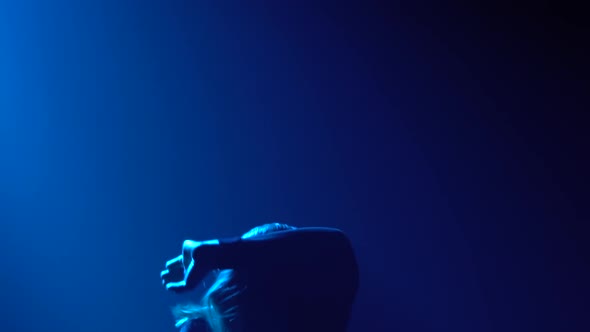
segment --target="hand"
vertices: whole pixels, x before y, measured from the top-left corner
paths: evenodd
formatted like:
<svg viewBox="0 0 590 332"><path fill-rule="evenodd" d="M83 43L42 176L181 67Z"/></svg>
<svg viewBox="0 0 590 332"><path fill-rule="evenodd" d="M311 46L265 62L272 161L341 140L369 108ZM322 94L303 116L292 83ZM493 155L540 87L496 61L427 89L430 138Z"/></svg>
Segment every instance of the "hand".
<svg viewBox="0 0 590 332"><path fill-rule="evenodd" d="M166 289L178 293L188 291L194 289L201 279L209 272L206 267L201 264L197 265L197 260L195 259L198 248L204 245L218 244L218 240L200 242L189 240L183 242L182 250L182 254L166 263L166 270L161 272L161 277L163 285L165 285Z"/></svg>

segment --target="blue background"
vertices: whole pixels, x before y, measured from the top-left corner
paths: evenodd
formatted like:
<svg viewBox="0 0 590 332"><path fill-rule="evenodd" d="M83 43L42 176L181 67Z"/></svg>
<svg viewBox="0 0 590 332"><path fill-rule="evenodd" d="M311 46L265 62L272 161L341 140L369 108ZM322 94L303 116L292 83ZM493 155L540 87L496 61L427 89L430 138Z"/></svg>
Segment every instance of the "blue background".
<svg viewBox="0 0 590 332"><path fill-rule="evenodd" d="M355 245L361 270L361 283L350 331L515 331L540 330L581 331L588 291L579 286L588 277L580 263L584 201L577 193L589 183L579 174L587 168L581 159L588 133L573 111L585 96L579 84L582 45L567 29L577 22L554 9L536 13L527 9L485 8L432 5L317 3L229 3L186 1L127 1L86 3L58 1L22 1L0 4L0 226L1 274L0 331L175 331L169 306L192 298L167 294L158 280L165 261L179 254L183 239L201 240L240 234L260 223L279 221L299 226L321 225L342 228Z"/></svg>

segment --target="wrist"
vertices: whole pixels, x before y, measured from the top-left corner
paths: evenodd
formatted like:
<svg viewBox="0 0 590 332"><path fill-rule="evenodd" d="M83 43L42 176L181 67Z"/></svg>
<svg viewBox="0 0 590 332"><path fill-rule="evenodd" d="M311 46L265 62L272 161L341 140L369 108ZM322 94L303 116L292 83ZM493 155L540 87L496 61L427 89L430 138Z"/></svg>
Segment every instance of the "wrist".
<svg viewBox="0 0 590 332"><path fill-rule="evenodd" d="M205 269L214 269L216 264L219 248L219 242L216 238L215 240L202 241L199 246L194 249L193 254L193 258L197 265Z"/></svg>

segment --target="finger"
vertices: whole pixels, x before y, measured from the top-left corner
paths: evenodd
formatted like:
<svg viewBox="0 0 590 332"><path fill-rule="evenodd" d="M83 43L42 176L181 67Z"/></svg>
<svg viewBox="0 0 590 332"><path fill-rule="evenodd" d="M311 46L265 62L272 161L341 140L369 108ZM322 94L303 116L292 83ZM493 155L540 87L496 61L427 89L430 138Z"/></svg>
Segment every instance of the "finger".
<svg viewBox="0 0 590 332"><path fill-rule="evenodd" d="M192 252L194 249L198 244L198 242L190 240L186 240L183 242L182 251L182 262L186 270L188 267L192 260Z"/></svg>
<svg viewBox="0 0 590 332"><path fill-rule="evenodd" d="M181 281L185 279L185 272L183 268L176 268L169 270L165 270L161 272L160 276L164 284L171 282L176 282Z"/></svg>
<svg viewBox="0 0 590 332"><path fill-rule="evenodd" d="M186 283L183 281L179 282L175 282L169 283L166 285L166 289L170 291L172 291L178 293L182 292L186 290Z"/></svg>
<svg viewBox="0 0 590 332"><path fill-rule="evenodd" d="M170 273L174 273L175 274L179 272L184 272L184 267L181 265L177 264L175 265L171 265L166 269L160 272L162 273L160 274L161 278L164 274Z"/></svg>
<svg viewBox="0 0 590 332"><path fill-rule="evenodd" d="M169 280L182 273L178 273L181 271L167 270L163 270L160 275L161 279L165 280Z"/></svg>
<svg viewBox="0 0 590 332"><path fill-rule="evenodd" d="M170 276L170 272L169 270L165 270L161 272L160 276L162 280L162 284L165 285L169 282Z"/></svg>
<svg viewBox="0 0 590 332"><path fill-rule="evenodd" d="M191 289L187 287L187 283L185 280L187 279L177 282L173 282L165 283L166 287L167 290L172 291L176 293L179 293L184 292ZM191 262L186 272L189 273L194 265L194 262Z"/></svg>
<svg viewBox="0 0 590 332"><path fill-rule="evenodd" d="M178 265L182 265L183 255L180 255L176 257L175 258L168 261L167 260L166 267L168 269L172 266Z"/></svg>

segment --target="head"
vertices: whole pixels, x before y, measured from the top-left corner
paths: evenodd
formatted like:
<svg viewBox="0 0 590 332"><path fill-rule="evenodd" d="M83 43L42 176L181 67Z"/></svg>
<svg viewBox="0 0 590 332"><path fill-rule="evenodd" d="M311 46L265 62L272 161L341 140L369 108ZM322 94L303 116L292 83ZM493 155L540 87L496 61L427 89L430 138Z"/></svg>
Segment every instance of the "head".
<svg viewBox="0 0 590 332"><path fill-rule="evenodd" d="M191 303L177 306L172 310L176 320L176 326L179 327L191 320L202 320L206 322L212 332L228 332L233 331L239 316L239 304L242 293L244 289L247 285L241 281L234 270L229 269L213 271L214 277L214 283L209 287L199 303ZM296 228L285 224L275 223L271 223L255 227L244 234L242 238L248 238L279 231L294 229Z"/></svg>

